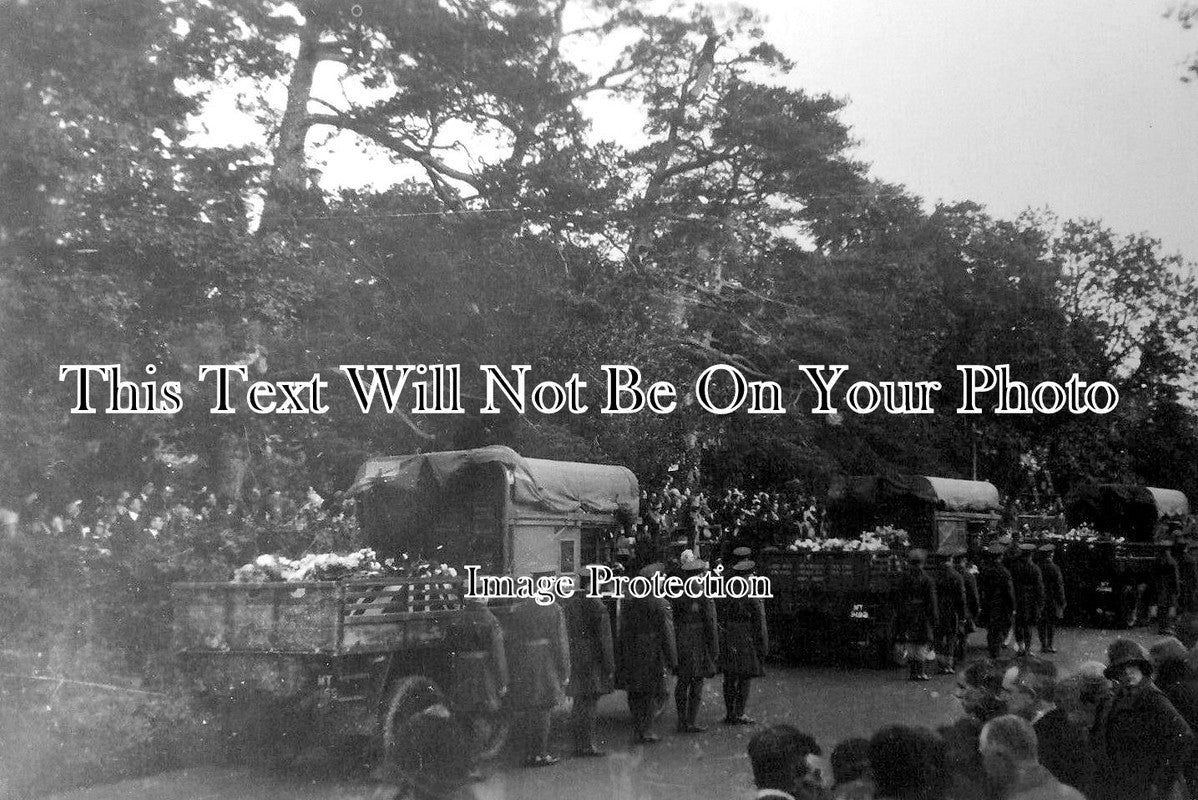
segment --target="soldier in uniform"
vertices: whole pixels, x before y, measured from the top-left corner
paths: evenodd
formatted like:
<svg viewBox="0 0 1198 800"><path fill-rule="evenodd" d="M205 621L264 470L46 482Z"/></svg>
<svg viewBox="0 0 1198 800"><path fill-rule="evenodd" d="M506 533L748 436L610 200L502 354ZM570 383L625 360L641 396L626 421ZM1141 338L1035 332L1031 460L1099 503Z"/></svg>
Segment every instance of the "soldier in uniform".
<svg viewBox="0 0 1198 800"><path fill-rule="evenodd" d="M1196 592L1198 592L1198 562L1195 558L1192 550L1185 539L1179 538L1173 542L1174 557L1178 564L1180 583L1180 593L1178 607L1179 611L1185 613L1192 612L1198 609L1196 605Z"/></svg>
<svg viewBox="0 0 1198 800"><path fill-rule="evenodd" d="M953 554L953 564L961 575L966 589L966 616L964 625L953 653L955 661L959 663L965 659L965 652L968 635L976 630L978 622L981 617L980 597L979 593L977 567L970 562L966 548L958 547Z"/></svg>
<svg viewBox="0 0 1198 800"><path fill-rule="evenodd" d="M558 759L549 752L550 711L564 699L564 685L570 677L570 656L565 619L559 604L540 605L532 598L519 602L508 616L506 628L510 683L509 701L511 709L523 716L522 725L525 735L524 766L547 766L557 763Z"/></svg>
<svg viewBox="0 0 1198 800"><path fill-rule="evenodd" d="M695 599L683 597L672 601L672 608L678 654L676 669L675 700L677 715L677 731L681 733L695 733L707 730L696 723L701 704L704 679L715 676L720 652L716 609L714 599L706 597ZM708 566L705 561L691 558L680 566L686 578L702 575Z"/></svg>
<svg viewBox="0 0 1198 800"><path fill-rule="evenodd" d="M720 668L723 673L723 694L726 712L724 724L754 724L754 720L745 714L752 678L764 676L763 662L769 650L768 635L763 600L754 598L722 598L716 603L720 628ZM730 567L733 573L744 576L750 575L756 565L752 560L743 560Z"/></svg>
<svg viewBox="0 0 1198 800"><path fill-rule="evenodd" d="M938 602L938 622L935 632L934 648L937 656L940 674L954 674L954 654L963 630L968 611L966 590L964 580L953 564L952 559L955 549L935 553L936 567L933 574L936 585L936 594Z"/></svg>
<svg viewBox="0 0 1198 800"><path fill-rule="evenodd" d="M1039 546L1040 561L1039 565L1043 579L1045 594L1045 602L1038 629L1041 653L1055 653L1054 640L1056 623L1063 618L1066 602L1063 578L1060 567L1054 560L1055 546L1050 543Z"/></svg>
<svg viewBox="0 0 1198 800"><path fill-rule="evenodd" d="M982 612L982 621L987 630L987 647L990 658L997 658L1010 631L1016 606L1016 599L1012 576L1003 562L1004 548L998 544L994 544L986 549L986 557L979 575L979 588Z"/></svg>
<svg viewBox="0 0 1198 800"><path fill-rule="evenodd" d="M670 603L663 598L651 596L643 598L631 597L624 601L619 627L619 641L616 684L626 691L632 722L634 744L649 744L659 741L659 737L651 732L652 724L664 704L667 691L666 676L667 670L673 670L678 661ZM639 575L650 578L661 569L660 565L650 565L641 571Z"/></svg>
<svg viewBox="0 0 1198 800"><path fill-rule="evenodd" d="M1022 542L1019 546L1020 557L1012 563L1011 575L1015 591L1015 633L1016 655L1025 655L1030 652L1031 642L1031 630L1038 622L1043 609L1044 599L1044 587L1043 578L1039 568L1033 560L1037 545Z"/></svg>
<svg viewBox="0 0 1198 800"><path fill-rule="evenodd" d="M446 640L452 654L448 700L455 716L465 721L469 726L474 738L473 750L477 753L488 748L496 733L495 716L508 689L508 667L505 652L503 631L497 619L486 606L486 598L474 597L468 599L464 611L447 626Z"/></svg>
<svg viewBox="0 0 1198 800"><path fill-rule="evenodd" d="M1163 635L1169 632L1172 624L1180 588L1180 578L1178 566L1170 551L1170 545L1166 542L1158 542L1156 549L1156 560L1153 567L1153 579L1157 609L1158 632Z"/></svg>
<svg viewBox="0 0 1198 800"><path fill-rule="evenodd" d="M595 747L594 739L596 711L600 697L613 691L614 659L611 620L606 606L600 598L586 596L590 581L590 572L582 572L579 589L562 603L569 640L571 676L567 692L573 699L571 724L575 757L592 757L605 755Z"/></svg>
<svg viewBox="0 0 1198 800"><path fill-rule="evenodd" d="M936 659L932 644L938 621L938 611L935 581L924 569L927 557L926 552L920 549L912 549L908 555L908 568L896 581L893 601L898 614L896 621L896 641L906 645L910 681L928 681L927 663Z"/></svg>

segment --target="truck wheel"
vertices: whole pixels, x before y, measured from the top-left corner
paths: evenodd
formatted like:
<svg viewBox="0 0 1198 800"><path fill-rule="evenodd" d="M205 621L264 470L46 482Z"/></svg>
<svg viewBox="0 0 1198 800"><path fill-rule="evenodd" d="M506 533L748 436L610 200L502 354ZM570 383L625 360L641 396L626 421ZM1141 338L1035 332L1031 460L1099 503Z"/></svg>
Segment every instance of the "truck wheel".
<svg viewBox="0 0 1198 800"><path fill-rule="evenodd" d="M443 695L434 682L422 676L406 676L398 681L391 690L382 722L381 751L380 767L388 777L399 776L411 769L411 741L407 734L410 720L417 715L435 705L444 703Z"/></svg>

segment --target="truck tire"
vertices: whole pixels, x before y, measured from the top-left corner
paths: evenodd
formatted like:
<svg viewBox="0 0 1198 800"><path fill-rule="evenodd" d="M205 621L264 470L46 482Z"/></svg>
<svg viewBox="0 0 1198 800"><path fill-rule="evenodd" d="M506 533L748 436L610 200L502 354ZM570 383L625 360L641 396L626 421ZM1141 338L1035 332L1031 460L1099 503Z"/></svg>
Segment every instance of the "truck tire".
<svg viewBox="0 0 1198 800"><path fill-rule="evenodd" d="M444 703L444 696L434 682L424 676L414 675L400 678L390 690L381 725L380 758L379 766L387 778L394 778L402 775L410 766L408 747L410 743L405 736L408 720L435 705Z"/></svg>

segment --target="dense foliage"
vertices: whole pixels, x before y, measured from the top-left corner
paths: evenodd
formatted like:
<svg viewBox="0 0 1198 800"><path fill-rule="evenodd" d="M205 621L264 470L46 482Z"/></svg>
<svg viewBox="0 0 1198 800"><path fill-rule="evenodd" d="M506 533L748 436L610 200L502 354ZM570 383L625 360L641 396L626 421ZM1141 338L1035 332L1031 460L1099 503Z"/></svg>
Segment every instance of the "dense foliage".
<svg viewBox="0 0 1198 800"><path fill-rule="evenodd" d="M972 203L934 207L868 173L839 114L844 101L792 88L787 60L764 39L763 22L746 11L696 8L654 14L632 0L421 0L348 3L343 0L61 0L0 5L0 317L0 506L30 512L30 492L54 506L149 480L210 490L233 504L257 489L344 489L365 455L505 443L531 456L626 463L650 486L672 470L713 487L775 488L797 477L805 492L820 492L833 474L896 471L967 477L974 469L1009 495L1037 505L1085 478L1150 483L1198 494L1193 379L1198 301L1192 270L1145 235L1119 236L1095 221L1061 221L1042 214L1000 221ZM723 362L782 386L786 415L708 415L686 394L673 415L478 415L475 395L462 416L359 413L343 382L332 385L327 415L211 415L199 364L241 363L252 378L303 380L340 364L436 363L530 365L539 380L579 374L598 387L602 363L635 363L648 378L687 387L704 366ZM125 560L69 547L5 558L12 650L40 654L32 668L80 677L121 674L157 681L153 655L162 645L161 597L120 598L138 579L112 570L152 569L163 587L182 557L220 572L268 550L299 552L308 540L204 522L187 529L181 551ZM852 380L937 380L953 388L956 364L1008 364L1021 381L1111 380L1124 398L1112 415L957 416L951 389L932 415L809 415L815 394L799 365L849 363ZM58 378L60 364L119 364L127 381L180 380L184 410L176 414L71 415L72 389ZM352 146L406 178L384 188L328 191L324 143ZM206 144L209 102L230 95L261 127L237 147ZM637 145L599 140L589 120L623 113ZM127 604L126 630L102 630L104 603Z"/></svg>

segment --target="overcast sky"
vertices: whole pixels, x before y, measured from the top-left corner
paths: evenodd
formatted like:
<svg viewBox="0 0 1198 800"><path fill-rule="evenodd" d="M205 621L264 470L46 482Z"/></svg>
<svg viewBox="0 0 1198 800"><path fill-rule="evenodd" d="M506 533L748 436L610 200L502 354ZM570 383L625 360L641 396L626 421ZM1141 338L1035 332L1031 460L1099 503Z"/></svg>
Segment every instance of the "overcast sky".
<svg viewBox="0 0 1198 800"><path fill-rule="evenodd" d="M1006 217L1028 207L1049 206L1061 216L1093 216L1122 232L1146 232L1162 240L1166 249L1198 262L1198 83L1181 83L1181 65L1187 53L1198 50L1198 28L1187 32L1163 16L1169 0L760 0L747 2L770 16L769 36L797 65L788 81L809 91L823 91L852 100L843 116L861 143L859 152L879 178L901 183L930 201L975 200Z"/></svg>
<svg viewBox="0 0 1198 800"><path fill-rule="evenodd" d="M1198 28L1188 32L1165 16L1169 0L745 0L769 17L768 36L797 64L787 83L811 92L826 92L851 101L843 115L860 143L858 156L872 164L875 176L904 185L930 202L970 200L984 204L995 216L1010 217L1029 207L1050 208L1061 217L1096 217L1121 233L1144 232L1161 239L1166 249L1198 262L1198 83L1181 83L1185 55L1198 49ZM324 151L326 188L367 183L384 185L406 174L380 157L366 158L342 138ZM223 140L248 136L246 125L235 124L230 93L207 115ZM596 132L604 138L635 139L638 133L625 114L606 113L596 120ZM321 72L316 87L331 87L332 73Z"/></svg>

